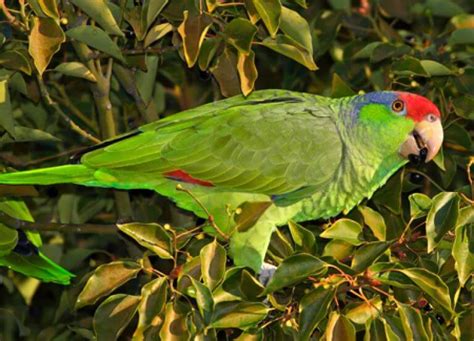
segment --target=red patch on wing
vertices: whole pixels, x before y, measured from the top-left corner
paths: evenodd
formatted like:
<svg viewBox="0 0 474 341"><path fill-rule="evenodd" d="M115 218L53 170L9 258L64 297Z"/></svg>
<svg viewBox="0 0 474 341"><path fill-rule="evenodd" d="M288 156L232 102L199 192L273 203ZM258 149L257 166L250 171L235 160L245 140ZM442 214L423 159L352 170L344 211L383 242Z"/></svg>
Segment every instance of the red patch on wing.
<svg viewBox="0 0 474 341"><path fill-rule="evenodd" d="M201 185L199 186L213 187L212 183L207 181L198 179L193 177L186 172L182 170L175 170L164 173L164 176L170 179L192 184Z"/></svg>
<svg viewBox="0 0 474 341"><path fill-rule="evenodd" d="M406 108L407 116L413 119L415 122L419 122L425 119L428 114L432 114L440 118L441 113L435 104L428 99L422 96L410 93L404 92L400 92L399 98L405 102Z"/></svg>

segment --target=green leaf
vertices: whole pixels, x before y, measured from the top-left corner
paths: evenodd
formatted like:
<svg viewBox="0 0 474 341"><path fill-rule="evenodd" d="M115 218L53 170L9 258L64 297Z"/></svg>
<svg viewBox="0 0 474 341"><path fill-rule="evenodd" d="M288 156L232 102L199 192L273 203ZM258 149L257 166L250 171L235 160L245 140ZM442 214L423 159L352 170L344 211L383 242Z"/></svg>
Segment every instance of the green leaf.
<svg viewBox="0 0 474 341"><path fill-rule="evenodd" d="M0 54L0 65L8 69L20 71L30 76L32 72L32 68L28 59L26 50L19 49L17 50L9 50L5 51Z"/></svg>
<svg viewBox="0 0 474 341"><path fill-rule="evenodd" d="M427 0L424 5L429 9L432 15L441 17L450 18L457 15L465 13L462 7L450 0Z"/></svg>
<svg viewBox="0 0 474 341"><path fill-rule="evenodd" d="M84 43L89 46L103 52L108 54L117 59L125 63L123 56L119 48L115 42L110 38L108 34L101 29L97 27L83 25L68 30L66 34L68 37Z"/></svg>
<svg viewBox="0 0 474 341"><path fill-rule="evenodd" d="M326 271L327 269L326 263L311 255L307 254L297 254L284 259L283 261L278 267L268 284L263 294L268 294L280 289L294 284L306 279L309 276L319 274Z"/></svg>
<svg viewBox="0 0 474 341"><path fill-rule="evenodd" d="M419 218L423 217L427 215L432 205L432 200L427 195L420 193L414 193L409 196L410 210L410 216L413 218Z"/></svg>
<svg viewBox="0 0 474 341"><path fill-rule="evenodd" d="M162 23L164 24L159 24L153 27L147 34L144 41L144 46L147 47L156 42L166 35L167 34L173 31L173 26L169 23Z"/></svg>
<svg viewBox="0 0 474 341"><path fill-rule="evenodd" d="M255 82L258 76L257 69L255 65L255 55L253 51L248 54L240 53L238 54L237 69L239 75L240 81L241 90L245 97L253 91ZM242 231L242 224L237 229L238 231ZM272 204L270 202L267 207Z"/></svg>
<svg viewBox="0 0 474 341"><path fill-rule="evenodd" d="M33 27L29 35L29 46L28 50L40 75L42 75L50 62L54 54L60 50L60 46L65 40L64 33L59 25L53 19L49 18L34 17L33 22Z"/></svg>
<svg viewBox="0 0 474 341"><path fill-rule="evenodd" d="M149 54L145 56L146 72L139 69L136 73L136 84L141 98L142 98L146 105L148 105L152 99L155 86L158 69L159 57L158 55Z"/></svg>
<svg viewBox="0 0 474 341"><path fill-rule="evenodd" d="M350 11L351 5L351 1L349 0L329 0L330 5L336 10L341 10L345 11L349 13Z"/></svg>
<svg viewBox="0 0 474 341"><path fill-rule="evenodd" d="M141 245L150 250L162 258L167 259L174 259L173 250L171 237L161 225L153 223L130 223L126 224L117 224L117 227L123 232L135 240Z"/></svg>
<svg viewBox="0 0 474 341"><path fill-rule="evenodd" d="M235 47L241 54L247 55L251 52L250 50L253 39L257 31L257 27L250 22L249 20L241 18L237 18L232 20L229 24L227 24L223 32L226 39L226 42Z"/></svg>
<svg viewBox="0 0 474 341"><path fill-rule="evenodd" d="M375 48L381 44L383 43L381 42L371 42L358 51L358 52L354 54L352 58L355 59L365 59L370 58Z"/></svg>
<svg viewBox="0 0 474 341"><path fill-rule="evenodd" d="M248 301L253 301L257 300L264 290L265 289L261 283L246 270L245 269L241 271L240 284L240 291Z"/></svg>
<svg viewBox="0 0 474 341"><path fill-rule="evenodd" d="M280 19L282 8L281 4L279 0L251 0L255 9L263 21L272 38L275 38L277 32L279 27Z"/></svg>
<svg viewBox="0 0 474 341"><path fill-rule="evenodd" d="M337 260L341 260L345 258L350 256L354 247L353 245L345 241L336 239L334 239L325 245L323 252L323 256L329 256L334 258Z"/></svg>
<svg viewBox="0 0 474 341"><path fill-rule="evenodd" d="M0 80L0 126L5 130L13 137L15 137L15 131L13 115L10 99L8 88L7 80Z"/></svg>
<svg viewBox="0 0 474 341"><path fill-rule="evenodd" d="M38 0L38 3L41 8L42 12L47 16L54 19L59 19L59 14L57 5L56 0Z"/></svg>
<svg viewBox="0 0 474 341"><path fill-rule="evenodd" d="M205 39L202 45L198 59L198 64L201 71L204 71L208 69L216 53L221 41L221 39L217 38L208 38L210 39Z"/></svg>
<svg viewBox="0 0 474 341"><path fill-rule="evenodd" d="M141 300L138 309L139 318L137 327L133 335L133 339L137 340L142 339L147 328L159 326L160 319L159 316L163 311L167 300L168 280L164 277L161 277L149 282L142 287L141 292Z"/></svg>
<svg viewBox="0 0 474 341"><path fill-rule="evenodd" d="M117 24L113 15L105 0L71 0L72 3L77 6L95 21L108 33L120 36L124 36L123 32L122 32Z"/></svg>
<svg viewBox="0 0 474 341"><path fill-rule="evenodd" d="M362 226L357 222L353 220L344 218L338 220L320 234L320 237L325 238L342 240L347 242L353 245L359 245L363 242L360 237L362 230Z"/></svg>
<svg viewBox="0 0 474 341"><path fill-rule="evenodd" d="M429 60L420 60L420 63L429 76L449 76L454 74L454 72L448 68L446 66L435 61Z"/></svg>
<svg viewBox="0 0 474 341"><path fill-rule="evenodd" d="M470 250L474 250L474 224L473 220L474 212L474 207L470 206L462 209L460 212L457 225L455 232L455 239L452 250L452 254L455 261L455 268L458 274L458 279L462 288L464 286L474 271L474 253ZM469 215L471 216L471 221L462 218Z"/></svg>
<svg viewBox="0 0 474 341"><path fill-rule="evenodd" d="M221 92L224 97L228 97L236 95L240 93L240 82L236 66L237 62L237 58L235 54L230 49L226 48L222 54L218 57L216 65L210 69L210 70L216 79L219 85Z"/></svg>
<svg viewBox="0 0 474 341"><path fill-rule="evenodd" d="M6 226L2 223L0 223L0 257L1 257L8 254L14 249L18 242L18 232L14 229Z"/></svg>
<svg viewBox="0 0 474 341"><path fill-rule="evenodd" d="M369 266L377 260L390 246L392 242L377 241L369 242L365 244L358 248L354 254L351 265L351 268L358 272L362 272Z"/></svg>
<svg viewBox="0 0 474 341"><path fill-rule="evenodd" d="M83 78L90 81L94 82L98 82L94 74L83 64L79 62L67 62L61 64L57 66L54 70L68 76Z"/></svg>
<svg viewBox="0 0 474 341"><path fill-rule="evenodd" d="M337 98L355 95L355 93L341 78L337 73L334 73L332 78L331 95L332 98Z"/></svg>
<svg viewBox="0 0 474 341"><path fill-rule="evenodd" d="M283 55L294 60L308 68L309 70L313 71L318 69L313 59L313 56L308 51L297 44L290 38L286 36L280 35L276 35L275 39L269 38L263 40L262 44L278 53Z"/></svg>
<svg viewBox="0 0 474 341"><path fill-rule="evenodd" d="M280 29L284 32L286 36L290 38L297 44L298 44L307 51L311 55L313 54L313 50L312 39L310 28L308 22L297 12L292 10L285 7L282 7L280 22Z"/></svg>
<svg viewBox="0 0 474 341"><path fill-rule="evenodd" d="M377 296L373 298L359 303L348 304L344 309L346 317L353 322L357 324L366 324L367 322L378 318L383 309L382 305L383 303L380 297Z"/></svg>
<svg viewBox="0 0 474 341"><path fill-rule="evenodd" d="M356 331L352 323L345 317L334 311L330 313L325 332L325 340L330 341L338 341L342 340L347 341L355 341L356 339L355 335Z"/></svg>
<svg viewBox="0 0 474 341"><path fill-rule="evenodd" d="M226 252L224 248L215 240L201 249L200 253L201 265L201 271L203 279L205 283L211 290L215 288L223 278L225 272L226 256Z"/></svg>
<svg viewBox="0 0 474 341"><path fill-rule="evenodd" d="M94 314L93 324L96 337L99 340L116 340L130 322L136 312L140 300L140 296L135 296L123 294L117 294L109 297L99 305Z"/></svg>
<svg viewBox="0 0 474 341"><path fill-rule="evenodd" d="M184 54L188 67L192 67L197 60L203 42L206 34L213 22L211 17L206 14L196 15L190 15L188 11L184 11L184 20L178 28L178 31L183 41Z"/></svg>
<svg viewBox="0 0 474 341"><path fill-rule="evenodd" d="M147 10L146 15L147 30L151 25L152 25L155 20L162 11L167 4L169 0L145 0L143 8Z"/></svg>
<svg viewBox="0 0 474 341"><path fill-rule="evenodd" d="M200 313L203 318L206 325L210 323L214 307L214 303L213 298L211 292L208 287L207 287L198 281L191 277L189 277L191 281L192 285L194 289L194 294L198 307Z"/></svg>
<svg viewBox="0 0 474 341"><path fill-rule="evenodd" d="M457 193L453 192L441 192L432 199L432 206L428 214L426 221L426 234L428 242L428 253L432 252L448 231L454 229L457 221L459 209L459 197Z"/></svg>
<svg viewBox="0 0 474 341"><path fill-rule="evenodd" d="M431 302L441 308L454 315L454 313L448 287L444 281L437 275L423 268L411 268L407 269L403 269L395 270L404 274L410 278L428 297Z"/></svg>
<svg viewBox="0 0 474 341"><path fill-rule="evenodd" d="M296 247L296 251L301 252L312 254L314 251L316 239L313 233L309 230L299 224L289 220L288 224L291 235Z"/></svg>
<svg viewBox="0 0 474 341"><path fill-rule="evenodd" d="M75 308L76 309L96 303L101 297L108 295L123 284L136 277L141 270L141 267L136 262L124 261L116 261L110 263L104 264L96 268L94 272L87 282L76 301Z"/></svg>
<svg viewBox="0 0 474 341"><path fill-rule="evenodd" d="M33 142L42 141L57 142L61 140L48 133L37 129L33 129L25 127L19 126L14 126L14 133L15 139L11 138L7 133L0 137L0 144L14 143L23 142Z"/></svg>
<svg viewBox="0 0 474 341"><path fill-rule="evenodd" d="M462 29L458 29L454 31L451 35L448 40L449 45L470 45L474 44L474 28L464 28Z"/></svg>
<svg viewBox="0 0 474 341"><path fill-rule="evenodd" d="M378 240L382 241L386 241L386 225L383 216L378 212L374 210L367 206L359 206L358 209L362 215L364 219L365 224L371 229L374 235Z"/></svg>
<svg viewBox="0 0 474 341"><path fill-rule="evenodd" d="M395 301L397 305L406 339L409 340L413 340L428 341L429 339L424 326L421 313L418 309L412 308L411 306Z"/></svg>
<svg viewBox="0 0 474 341"><path fill-rule="evenodd" d="M246 329L250 327L254 327L265 318L270 309L264 303L250 302L224 302L216 305L210 326L212 328L233 328Z"/></svg>
<svg viewBox="0 0 474 341"><path fill-rule="evenodd" d="M336 288L332 287L327 288L320 286L307 293L300 301L299 306L299 340L309 340L313 332L318 326L321 321L327 316L331 303L334 298Z"/></svg>
<svg viewBox="0 0 474 341"><path fill-rule="evenodd" d="M234 219L236 223L234 230L241 232L244 232L251 228L259 219L265 212L273 203L270 201L254 201L250 202L246 201L237 208L240 212L239 214L235 214ZM241 72L245 72L244 70L240 71L239 69L239 74L241 77L241 83L244 82L242 89L242 91L246 90L247 93L243 92L246 96L252 89L249 89L249 80L242 79L242 75L240 75ZM255 65L253 64L254 70L248 72L252 73L252 72L256 73ZM239 59L238 63L245 63L245 61L242 62L239 54ZM256 74L252 77L256 78ZM245 67L243 64L241 67ZM253 83L252 84L251 84L253 89Z"/></svg>
<svg viewBox="0 0 474 341"><path fill-rule="evenodd" d="M171 341L188 340L190 339L190 332L188 327L186 323L186 314L184 306L177 302L170 302L166 304L165 316L164 321L161 329L159 333L159 340L167 340Z"/></svg>

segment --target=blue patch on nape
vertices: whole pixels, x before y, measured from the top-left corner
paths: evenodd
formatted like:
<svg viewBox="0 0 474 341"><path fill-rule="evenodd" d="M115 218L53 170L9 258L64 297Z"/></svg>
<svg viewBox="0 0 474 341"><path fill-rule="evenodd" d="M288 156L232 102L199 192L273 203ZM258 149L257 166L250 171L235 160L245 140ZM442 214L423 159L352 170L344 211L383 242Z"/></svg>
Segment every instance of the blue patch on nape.
<svg viewBox="0 0 474 341"><path fill-rule="evenodd" d="M380 104L390 106L393 101L398 98L398 94L393 91L379 91L377 92L371 92L358 97L356 101L353 104L353 108L351 111L350 116L352 120L352 124L356 122L359 116L359 112L362 107L369 104Z"/></svg>

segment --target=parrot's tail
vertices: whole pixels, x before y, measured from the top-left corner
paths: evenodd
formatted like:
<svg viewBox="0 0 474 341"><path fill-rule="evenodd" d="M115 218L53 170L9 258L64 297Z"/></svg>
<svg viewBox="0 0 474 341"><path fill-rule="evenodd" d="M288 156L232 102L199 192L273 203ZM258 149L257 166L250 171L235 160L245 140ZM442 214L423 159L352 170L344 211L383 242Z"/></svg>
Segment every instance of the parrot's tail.
<svg viewBox="0 0 474 341"><path fill-rule="evenodd" d="M82 184L94 180L94 174L95 170L82 165L65 165L61 166L32 170L8 173L0 173L0 184L17 185L47 185L65 183L71 183Z"/></svg>

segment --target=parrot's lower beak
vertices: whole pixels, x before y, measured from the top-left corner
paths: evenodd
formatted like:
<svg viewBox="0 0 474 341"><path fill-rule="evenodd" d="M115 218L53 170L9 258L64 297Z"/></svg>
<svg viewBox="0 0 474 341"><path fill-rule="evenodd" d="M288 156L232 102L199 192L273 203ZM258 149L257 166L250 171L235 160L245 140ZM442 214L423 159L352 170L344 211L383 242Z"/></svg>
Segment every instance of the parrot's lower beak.
<svg viewBox="0 0 474 341"><path fill-rule="evenodd" d="M440 118L431 119L432 120L424 120L420 122L417 122L414 129L407 139L400 148L399 152L402 157L406 158L415 163L428 162L434 158L441 148L443 140L443 130Z"/></svg>

